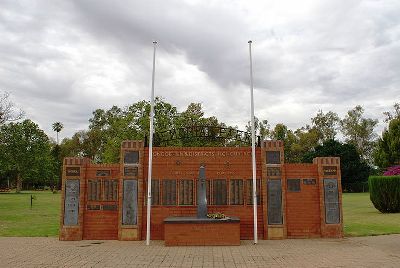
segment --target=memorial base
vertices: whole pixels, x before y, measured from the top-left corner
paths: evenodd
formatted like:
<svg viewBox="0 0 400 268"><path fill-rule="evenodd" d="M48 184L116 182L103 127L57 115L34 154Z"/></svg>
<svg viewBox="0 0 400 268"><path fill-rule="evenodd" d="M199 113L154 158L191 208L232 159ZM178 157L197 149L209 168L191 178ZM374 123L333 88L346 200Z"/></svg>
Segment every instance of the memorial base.
<svg viewBox="0 0 400 268"><path fill-rule="evenodd" d="M201 219L193 217L167 217L164 221L165 246L199 246L236 245L240 245L240 219L236 217L232 217L224 219Z"/></svg>

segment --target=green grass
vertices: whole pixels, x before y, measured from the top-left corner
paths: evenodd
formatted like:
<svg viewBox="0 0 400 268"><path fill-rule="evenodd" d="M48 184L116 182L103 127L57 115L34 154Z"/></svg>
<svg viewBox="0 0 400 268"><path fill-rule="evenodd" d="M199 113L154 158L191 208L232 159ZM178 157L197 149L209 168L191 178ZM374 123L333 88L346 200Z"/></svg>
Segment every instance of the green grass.
<svg viewBox="0 0 400 268"><path fill-rule="evenodd" d="M56 236L58 235L60 211L60 204L61 194L54 194L49 191L45 191L31 192L25 191L18 194L16 193L0 193L0 236ZM31 194L36 196L36 200L33 200L33 206L31 210L30 206L30 200Z"/></svg>
<svg viewBox="0 0 400 268"><path fill-rule="evenodd" d="M400 213L390 213L384 214L379 212L373 205L369 198L369 193L343 193L343 212L345 236L365 236L400 233Z"/></svg>
<svg viewBox="0 0 400 268"><path fill-rule="evenodd" d="M57 236L59 228L60 200L61 195L52 193L47 191L41 192L23 192L19 194L13 193L0 193L0 236ZM344 193L343 198L344 230L346 236L361 236L400 233L400 213L392 214L383 214L374 208L369 198L369 193ZM30 197L32 193L37 198L33 201L33 209L30 208Z"/></svg>

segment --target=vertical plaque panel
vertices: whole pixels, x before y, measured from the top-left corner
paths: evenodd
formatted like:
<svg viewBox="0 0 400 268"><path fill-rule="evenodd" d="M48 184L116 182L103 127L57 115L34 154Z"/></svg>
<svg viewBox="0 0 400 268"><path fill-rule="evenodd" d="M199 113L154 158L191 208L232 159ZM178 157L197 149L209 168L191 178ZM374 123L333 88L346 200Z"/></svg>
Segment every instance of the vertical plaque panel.
<svg viewBox="0 0 400 268"><path fill-rule="evenodd" d="M339 203L338 188L338 184L337 179L326 179L325 177L324 181L324 185L325 207L325 222L328 224L336 224L340 223L340 212Z"/></svg>
<svg viewBox="0 0 400 268"><path fill-rule="evenodd" d="M268 181L268 224L283 224L282 213L282 196L281 179L271 179L269 180Z"/></svg>
<svg viewBox="0 0 400 268"><path fill-rule="evenodd" d="M78 179L67 179L65 183L65 190L64 213L64 225L70 226L73 225L78 225L79 204L80 186L80 180Z"/></svg>
<svg viewBox="0 0 400 268"><path fill-rule="evenodd" d="M137 211L138 207L137 200L138 183L137 180L124 180L123 183L123 199L122 204L123 202L122 213L122 224L125 225L136 225L137 223Z"/></svg>
<svg viewBox="0 0 400 268"><path fill-rule="evenodd" d="M267 151L266 154L266 163L269 164L280 164L280 151Z"/></svg>

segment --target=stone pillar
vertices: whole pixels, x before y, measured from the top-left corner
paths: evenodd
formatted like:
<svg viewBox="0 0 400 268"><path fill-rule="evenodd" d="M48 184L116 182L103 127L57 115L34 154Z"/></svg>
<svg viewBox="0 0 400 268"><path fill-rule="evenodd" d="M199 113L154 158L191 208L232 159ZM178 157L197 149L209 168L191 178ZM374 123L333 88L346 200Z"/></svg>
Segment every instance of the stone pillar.
<svg viewBox="0 0 400 268"><path fill-rule="evenodd" d="M64 159L63 165L62 180L61 214L60 221L60 225L59 240L82 240L83 232L83 216L85 205L86 181L86 170L89 163L90 165L90 159L86 158L75 158L69 157Z"/></svg>
<svg viewBox="0 0 400 268"><path fill-rule="evenodd" d="M284 150L283 141L263 141L261 145L262 176L262 191L264 196L263 200L265 220L264 221L264 237L268 239L283 239L287 237L286 218L286 208L285 201L286 185L284 165Z"/></svg>
<svg viewBox="0 0 400 268"><path fill-rule="evenodd" d="M343 222L342 199L341 174L340 167L340 157L318 157L313 159L313 163L318 165L319 185L320 200L321 236L324 237L330 237L334 238L343 237Z"/></svg>
<svg viewBox="0 0 400 268"><path fill-rule="evenodd" d="M204 166L200 166L199 172L199 176L197 186L197 217L200 218L207 218L207 207L206 188L206 181L205 168Z"/></svg>
<svg viewBox="0 0 400 268"><path fill-rule="evenodd" d="M118 234L118 240L141 240L141 234L143 210L143 196L144 198L143 189L143 168L144 146L143 141L123 141L121 146L120 163L120 168L121 178L119 182L119 205Z"/></svg>

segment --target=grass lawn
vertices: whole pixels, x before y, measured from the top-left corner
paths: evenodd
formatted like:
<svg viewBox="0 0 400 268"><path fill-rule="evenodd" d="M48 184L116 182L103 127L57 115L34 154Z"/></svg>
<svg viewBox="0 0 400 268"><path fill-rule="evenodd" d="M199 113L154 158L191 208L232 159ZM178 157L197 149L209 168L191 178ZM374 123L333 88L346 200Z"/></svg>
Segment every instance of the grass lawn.
<svg viewBox="0 0 400 268"><path fill-rule="evenodd" d="M0 236L57 236L59 227L60 204L61 194L54 194L50 191L42 191L32 192L24 191L18 194L14 193L0 193ZM30 206L30 200L31 194L36 196L36 200L33 200L33 206L31 210Z"/></svg>
<svg viewBox="0 0 400 268"><path fill-rule="evenodd" d="M0 236L57 236L59 227L60 202L61 194L54 194L48 191L40 192L23 192L19 194L11 193L0 193ZM361 236L400 233L400 213L392 214L382 214L374 208L369 198L369 193L345 193L343 196L344 227L346 236ZM30 208L30 197L32 193L37 198L33 201L33 209Z"/></svg>
<svg viewBox="0 0 400 268"><path fill-rule="evenodd" d="M369 198L369 193L345 193L343 196L344 231L346 236L363 236L387 234L400 233L400 213L384 214L375 209Z"/></svg>

